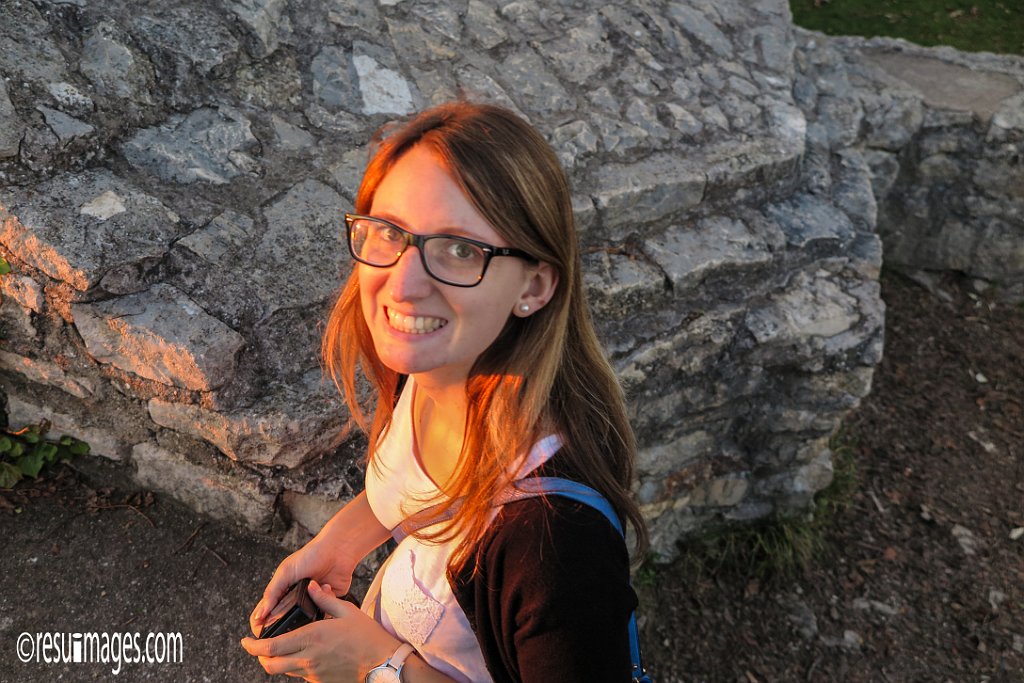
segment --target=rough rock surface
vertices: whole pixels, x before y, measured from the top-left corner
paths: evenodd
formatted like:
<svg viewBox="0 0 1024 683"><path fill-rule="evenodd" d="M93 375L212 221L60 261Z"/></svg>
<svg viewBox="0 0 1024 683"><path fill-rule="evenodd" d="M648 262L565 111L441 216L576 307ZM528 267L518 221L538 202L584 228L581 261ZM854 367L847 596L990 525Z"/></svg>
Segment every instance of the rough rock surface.
<svg viewBox="0 0 1024 683"><path fill-rule="evenodd" d="M802 510L832 475L828 442L842 417L867 393L882 350L883 310L877 287L884 234L891 253L915 255L963 244L972 263L1010 281L1021 273L1012 251L1019 231L1019 110L1013 96L962 112L869 64L881 54L914 52L902 44L831 41L793 29L785 0L649 2L616 4L415 0L376 3L258 0L212 3L0 1L0 129L0 245L16 271L3 279L3 386L17 420L51 415L105 446L94 451L133 462L142 479L160 483L201 509L262 524L267 515L282 514L298 539L360 485L360 439L345 432L347 415L321 376L316 354L327 309L348 269L339 219L354 197L371 135L379 126L430 104L461 96L500 102L517 110L549 138L570 174L586 255L588 291L609 356L625 385L641 448L636 494L649 520L658 554L672 556L677 538L709 524ZM932 198L966 180L987 192L947 201L946 238L930 237ZM978 61L1011 92L1020 84L1019 63ZM932 58L973 69L965 57L943 51ZM207 469L217 486L197 486Z"/></svg>
<svg viewBox="0 0 1024 683"><path fill-rule="evenodd" d="M833 161L832 192L839 206L850 213L872 193L877 207L878 232L884 241L886 264L907 269L960 272L997 286L998 295L1009 300L1024 301L1024 164L1020 163L1024 139L1024 61L1017 57L960 53L949 48L923 48L896 40L826 39L810 32L796 31L798 75L793 90L809 114L809 137L839 156ZM870 188L861 187L864 168L869 172Z"/></svg>

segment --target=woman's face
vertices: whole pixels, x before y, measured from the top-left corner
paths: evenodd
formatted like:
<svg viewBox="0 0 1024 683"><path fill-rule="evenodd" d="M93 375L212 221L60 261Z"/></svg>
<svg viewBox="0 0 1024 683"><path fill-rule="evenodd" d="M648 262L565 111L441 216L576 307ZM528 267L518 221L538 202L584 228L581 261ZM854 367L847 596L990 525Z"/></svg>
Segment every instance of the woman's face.
<svg viewBox="0 0 1024 683"><path fill-rule="evenodd" d="M464 383L475 360L496 338L511 315L524 315L521 306L526 303L532 313L550 298L553 285L550 266L512 257L493 257L481 283L468 289L438 282L425 272L417 246L409 246L395 265L383 269L357 263L362 309L377 353L384 365L399 373L419 375L417 382L450 385ZM369 215L385 219L417 235L448 234L465 236L496 246L510 246L467 199L434 152L424 145L414 146L399 159L376 188Z"/></svg>

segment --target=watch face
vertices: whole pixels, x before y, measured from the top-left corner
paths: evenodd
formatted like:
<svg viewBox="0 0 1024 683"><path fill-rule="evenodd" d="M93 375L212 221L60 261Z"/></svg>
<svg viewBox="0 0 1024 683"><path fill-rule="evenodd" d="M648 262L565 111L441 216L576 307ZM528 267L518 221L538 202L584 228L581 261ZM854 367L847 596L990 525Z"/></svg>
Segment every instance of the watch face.
<svg viewBox="0 0 1024 683"><path fill-rule="evenodd" d="M401 683L398 673L393 667L382 665L369 671L365 679L364 683Z"/></svg>

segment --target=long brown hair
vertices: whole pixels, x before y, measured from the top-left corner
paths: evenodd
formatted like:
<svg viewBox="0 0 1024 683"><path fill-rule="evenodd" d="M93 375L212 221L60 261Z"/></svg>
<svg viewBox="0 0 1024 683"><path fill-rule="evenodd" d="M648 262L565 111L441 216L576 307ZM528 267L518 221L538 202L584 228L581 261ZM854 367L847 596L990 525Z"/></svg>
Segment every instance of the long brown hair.
<svg viewBox="0 0 1024 683"><path fill-rule="evenodd" d="M464 501L449 524L438 530L417 532L422 538L445 540L464 534L450 567L460 567L487 529L492 500L507 485L535 440L547 433L560 433L564 444L558 456L583 482L600 491L634 528L638 559L647 549L645 522L630 494L636 448L621 389L597 339L585 298L571 196L565 175L548 143L530 126L507 109L480 103L454 102L430 108L388 134L378 146L366 170L355 201L355 211L368 214L377 187L399 158L416 145L426 145L435 153L475 207L508 243L555 267L559 281L552 300L527 318L511 316L495 341L476 359L467 381L468 414L463 449L449 490ZM368 434L371 465L376 446L391 421L398 375L380 362L362 313L357 272L351 274L330 315L322 346L326 369L342 390L355 420ZM369 401L357 378L358 365L373 389ZM374 400L372 422L366 417Z"/></svg>

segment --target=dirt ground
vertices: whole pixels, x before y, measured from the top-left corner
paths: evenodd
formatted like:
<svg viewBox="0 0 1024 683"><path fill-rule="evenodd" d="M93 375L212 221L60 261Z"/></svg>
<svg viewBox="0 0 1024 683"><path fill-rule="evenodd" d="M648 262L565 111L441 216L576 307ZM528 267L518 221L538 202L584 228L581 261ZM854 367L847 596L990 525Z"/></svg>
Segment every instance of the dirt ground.
<svg viewBox="0 0 1024 683"><path fill-rule="evenodd" d="M1024 539L1017 530L1024 526L1024 308L994 303L954 277L936 283L949 301L900 276L886 274L881 285L887 309L886 351L871 394L845 425L854 438L858 487L827 533L831 550L795 579L755 581L731 573L693 574L681 563L665 569L643 587L645 658L658 683L709 681L731 683L846 681L1024 681ZM246 631L246 615L284 552L267 538L210 522L168 500L132 490L116 480L117 467L107 466L81 473L68 469L0 494L0 681L207 681L264 680L262 669L236 644ZM16 641L23 632L181 633L185 650L181 663L109 665L19 662Z"/></svg>
<svg viewBox="0 0 1024 683"><path fill-rule="evenodd" d="M935 294L901 275L885 273L881 294L887 305L885 356L875 375L872 393L844 424L853 439L858 485L847 508L838 514L828 536L830 551L795 579L756 582L740 576L699 574L676 567L644 593L647 620L643 633L650 667L658 681L785 682L1024 681L1024 460L1024 307L998 304L955 276L934 283Z"/></svg>

